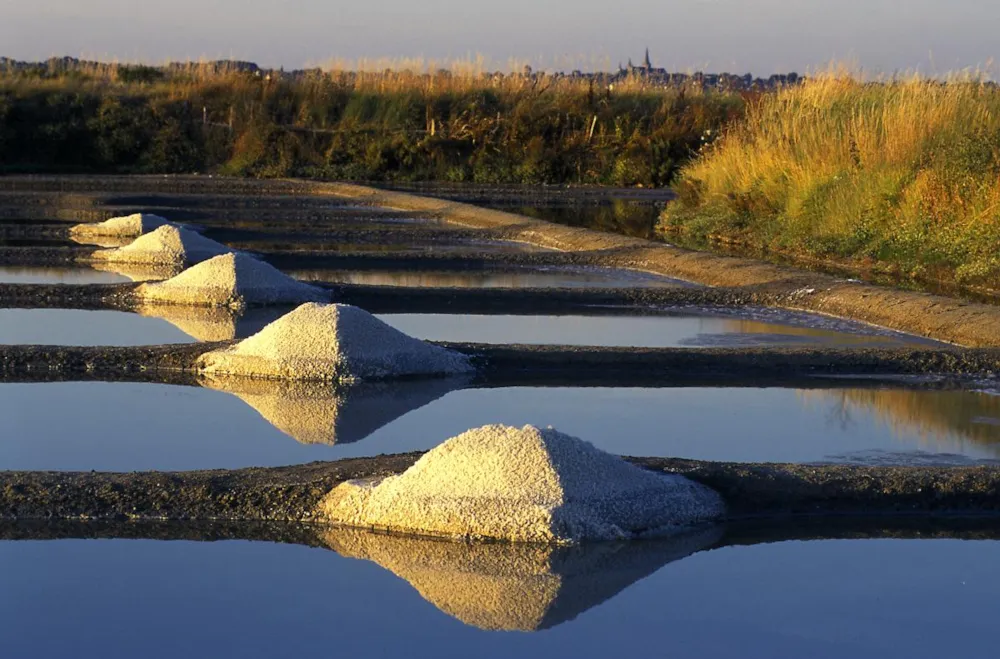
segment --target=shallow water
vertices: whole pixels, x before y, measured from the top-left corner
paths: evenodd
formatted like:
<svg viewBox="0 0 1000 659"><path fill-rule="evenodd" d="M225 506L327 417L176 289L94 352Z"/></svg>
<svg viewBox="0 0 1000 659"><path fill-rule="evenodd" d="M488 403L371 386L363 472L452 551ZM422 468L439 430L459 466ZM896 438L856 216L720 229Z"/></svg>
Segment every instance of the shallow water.
<svg viewBox="0 0 1000 659"><path fill-rule="evenodd" d="M341 271L333 270L288 270L287 274L301 280L388 286L418 287L505 288L521 288L644 287L671 287L685 284L676 280L633 271L590 269L565 269L561 268L527 269L508 271L416 271L382 270Z"/></svg>
<svg viewBox="0 0 1000 659"><path fill-rule="evenodd" d="M443 380L362 386L349 390L227 379L207 383L215 389L138 383L90 383L0 384L0 416L5 422L4 442L0 443L0 470L171 470L273 466L427 449L470 428L492 423L549 425L617 454L742 461L958 464L1000 459L1000 397L974 392L893 389L617 388L537 388L457 389L463 383Z"/></svg>
<svg viewBox="0 0 1000 659"><path fill-rule="evenodd" d="M680 657L853 658L903 656L910 658L995 657L995 597L1000 585L996 561L998 542L949 540L837 540L778 543L707 550L719 536L708 533L671 544L594 547L566 555L516 554L517 549L334 534L320 547L240 541L69 540L0 542L0 633L9 656L176 657L180 656L259 657L335 655L358 657L601 657L646 655Z"/></svg>
<svg viewBox="0 0 1000 659"><path fill-rule="evenodd" d="M228 310L170 305L147 305L139 308L136 313L106 310L45 309L12 309L0 308L0 344L25 344L81 346L126 346L191 343L197 341L220 341L249 337L290 310L282 307L257 308L238 314Z"/></svg>
<svg viewBox="0 0 1000 659"><path fill-rule="evenodd" d="M874 333L867 335L843 332L825 325L827 319L811 319L817 326L778 323L730 316L718 316L672 313L655 316L598 316L395 314L378 315L382 320L408 334L426 340L510 344L537 344L652 347L785 346L808 345L895 346L917 341L916 338L892 333L876 334L872 328L856 326L850 328ZM849 324L839 323L834 327L847 328Z"/></svg>
<svg viewBox="0 0 1000 659"><path fill-rule="evenodd" d="M0 265L0 283L29 284L97 284L123 283L131 281L127 276L113 272L108 272L86 267L41 266Z"/></svg>
<svg viewBox="0 0 1000 659"><path fill-rule="evenodd" d="M101 310L32 309L0 309L0 344L22 344L88 346L127 346L193 342L193 338L164 320L126 312Z"/></svg>

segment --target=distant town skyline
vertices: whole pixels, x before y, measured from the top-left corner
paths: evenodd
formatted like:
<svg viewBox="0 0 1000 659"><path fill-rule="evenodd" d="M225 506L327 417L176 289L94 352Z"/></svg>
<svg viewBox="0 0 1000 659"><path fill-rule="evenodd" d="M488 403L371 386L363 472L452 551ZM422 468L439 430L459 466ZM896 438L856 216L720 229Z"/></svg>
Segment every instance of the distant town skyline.
<svg viewBox="0 0 1000 659"><path fill-rule="evenodd" d="M401 62L408 58L439 61L484 58L485 69L507 69L512 62L548 69L614 70L626 61L641 62L647 46L654 65L674 71L702 71L763 74L816 70L836 59L870 71L918 70L929 74L968 68L989 68L1000 47L994 35L1000 23L1000 4L976 0L638 0L618 6L595 0L511 0L499 5L466 0L425 0L421 3L387 0L348 4L293 0L277 3L260 0L175 0L171 3L134 3L121 0L39 0L31 3L7 3L0 27L0 56L36 60L66 55L91 59L161 63L172 60L232 58L253 61L267 67L325 66L336 60L355 65L359 59Z"/></svg>

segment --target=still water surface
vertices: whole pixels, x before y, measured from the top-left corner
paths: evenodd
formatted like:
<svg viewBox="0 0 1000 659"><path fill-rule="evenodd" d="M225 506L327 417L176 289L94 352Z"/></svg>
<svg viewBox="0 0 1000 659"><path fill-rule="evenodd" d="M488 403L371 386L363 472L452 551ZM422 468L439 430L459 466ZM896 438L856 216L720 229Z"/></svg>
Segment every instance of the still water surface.
<svg viewBox="0 0 1000 659"><path fill-rule="evenodd" d="M838 345L899 346L919 339L899 334L857 334L823 327L824 318L811 318L819 326L803 326L722 316L679 314L644 316L504 315L382 314L377 317L407 334L425 340L511 344L552 344L593 346L684 347L795 345ZM860 325L851 328L865 330Z"/></svg>
<svg viewBox="0 0 1000 659"><path fill-rule="evenodd" d="M43 309L0 309L0 344L68 345L73 346L126 346L191 343L197 341L222 341L250 336L292 309L280 307L254 308L242 313L235 313L230 310L176 305L147 305L139 308L136 313L107 310Z"/></svg>
<svg viewBox="0 0 1000 659"><path fill-rule="evenodd" d="M112 272L108 272L86 267L42 266L0 265L0 283L27 284L101 284L122 283L132 281L126 276Z"/></svg>
<svg viewBox="0 0 1000 659"><path fill-rule="evenodd" d="M471 428L492 423L549 425L617 454L742 461L964 464L971 460L1000 459L1000 397L975 392L892 389L672 388L536 388L459 389L461 382L440 381L399 383L391 386L364 385L351 391L243 380L215 380L207 388L135 383L88 383L0 384L0 418L4 418L4 440L0 445L0 470L174 470L282 465L428 449Z"/></svg>
<svg viewBox="0 0 1000 659"><path fill-rule="evenodd" d="M530 316L418 314L386 314L379 317L404 332L421 339L491 343L562 344L577 345L659 347L681 347L795 345L882 345L897 346L917 339L901 335L855 334L825 327L809 327L728 317L696 315L620 316ZM103 310L39 309L0 309L0 344L98 345L123 346L225 340L249 336L291 309L277 307L255 308L239 315L227 310L171 305L144 305L137 313Z"/></svg>
<svg viewBox="0 0 1000 659"><path fill-rule="evenodd" d="M839 540L778 543L707 550L718 537L710 533L666 546L591 548L570 556L496 555L513 551L501 546L483 548L391 538L338 536L335 532L321 548L237 541L68 540L0 542L0 633L9 656L177 657L182 656L253 657L318 656L385 657L614 657L618 656L822 658L995 657L995 600L1000 584L996 542L948 540Z"/></svg>

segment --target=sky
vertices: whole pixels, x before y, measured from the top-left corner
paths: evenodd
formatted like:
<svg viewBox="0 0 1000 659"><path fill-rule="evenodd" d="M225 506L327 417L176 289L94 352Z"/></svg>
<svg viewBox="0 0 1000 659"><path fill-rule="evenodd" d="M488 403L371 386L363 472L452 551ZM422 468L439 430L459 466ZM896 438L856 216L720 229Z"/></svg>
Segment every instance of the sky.
<svg viewBox="0 0 1000 659"><path fill-rule="evenodd" d="M173 60L232 58L288 68L384 59L463 60L482 56L488 69L506 69L512 61L549 69L605 70L631 58L638 63L648 45L654 65L674 70L765 74L794 71L807 73L837 60L871 72L918 71L934 75L965 68L987 68L1000 50L1000 3L989 0L632 0L624 3L605 0L507 0L503 3L468 0L178 0L167 2L127 0L0 0L0 55L33 60L65 55L104 60L157 63Z"/></svg>

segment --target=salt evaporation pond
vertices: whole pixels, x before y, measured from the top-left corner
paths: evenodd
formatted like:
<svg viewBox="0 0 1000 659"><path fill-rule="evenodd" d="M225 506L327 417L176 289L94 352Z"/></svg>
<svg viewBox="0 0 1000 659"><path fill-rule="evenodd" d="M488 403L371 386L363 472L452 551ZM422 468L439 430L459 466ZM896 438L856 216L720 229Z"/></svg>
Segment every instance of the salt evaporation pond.
<svg viewBox="0 0 1000 659"><path fill-rule="evenodd" d="M392 314L382 314L377 317L405 333L421 339L441 341L516 344L554 344L596 346L684 347L795 345L841 345L896 346L922 341L916 337L880 331L854 324L798 314L770 314L776 318L796 318L803 324L755 320L734 316L681 313L644 316ZM870 334L849 332L844 329L866 331Z"/></svg>
<svg viewBox="0 0 1000 659"><path fill-rule="evenodd" d="M102 284L123 283L131 281L128 277L113 272L103 271L87 267L0 265L0 283L11 284Z"/></svg>
<svg viewBox="0 0 1000 659"><path fill-rule="evenodd" d="M653 316L527 316L420 314L385 314L378 317L409 335L428 340L507 343L656 347L680 347L795 345L900 346L920 339L892 333L855 334L842 329L863 329L841 323L814 327L723 316L665 314ZM287 312L290 308L256 308L238 316L222 310L174 305L144 305L136 313L106 310L39 309L0 309L0 344L101 345L114 346L215 341L247 337Z"/></svg>
<svg viewBox="0 0 1000 659"><path fill-rule="evenodd" d="M0 309L0 344L68 345L73 346L123 346L194 342L193 338L164 320L126 312L101 310L32 309Z"/></svg>
<svg viewBox="0 0 1000 659"><path fill-rule="evenodd" d="M356 270L288 269L286 273L300 280L384 286L419 287L502 288L573 288L596 287L602 288L643 287L676 287L684 284L676 280L639 272L596 268L580 269L558 268L526 268L522 270L468 270L456 271Z"/></svg>
<svg viewBox="0 0 1000 659"><path fill-rule="evenodd" d="M125 346L190 343L197 341L217 341L246 338L287 312L287 308L255 308L241 314L235 314L227 310L169 305L150 305L139 308L138 313L107 310L44 309L0 309L0 345L32 344L40 345L95 346Z"/></svg>
<svg viewBox="0 0 1000 659"><path fill-rule="evenodd" d="M995 657L995 598L1000 586L996 541L928 540L824 540L710 548L718 536L708 534L683 546L586 548L565 562L526 561L498 574L490 566L510 566L500 557L492 564L489 553L511 551L502 545L480 548L473 568L462 560L477 549L459 544L435 551L419 546L430 541L371 538L360 543L330 538L330 548L241 541L72 540L0 541L0 633L9 656L61 656L144 657L214 656L267 657L344 655L354 657L599 657L648 655L677 657L868 658Z"/></svg>
<svg viewBox="0 0 1000 659"><path fill-rule="evenodd" d="M763 462L845 462L869 464L961 464L1000 459L1000 397L968 391L938 391L901 389L667 388L536 388L456 389L462 382L436 380L365 387L344 393L285 390L268 383L214 384L218 389L138 383L0 383L0 418L4 419L4 440L0 445L0 470L174 470L283 465L429 449L448 438L489 423L549 425L617 454Z"/></svg>

